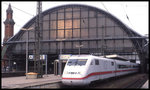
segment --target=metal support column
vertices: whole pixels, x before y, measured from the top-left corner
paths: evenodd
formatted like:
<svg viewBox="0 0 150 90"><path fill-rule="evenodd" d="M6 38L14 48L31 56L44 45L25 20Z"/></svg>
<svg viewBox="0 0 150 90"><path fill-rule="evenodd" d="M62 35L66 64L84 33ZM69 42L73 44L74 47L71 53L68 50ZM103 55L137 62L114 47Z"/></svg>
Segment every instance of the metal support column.
<svg viewBox="0 0 150 90"><path fill-rule="evenodd" d="M37 14L36 21L35 26L36 24L35 29L35 49L34 58L35 56L34 61L34 72L38 73L38 77L42 77L43 73L43 68L42 63L44 63L40 60L40 56L41 52L40 53L41 50L40 43L42 35L41 33L42 29L42 14L41 16L42 10L42 4L40 0L37 4Z"/></svg>

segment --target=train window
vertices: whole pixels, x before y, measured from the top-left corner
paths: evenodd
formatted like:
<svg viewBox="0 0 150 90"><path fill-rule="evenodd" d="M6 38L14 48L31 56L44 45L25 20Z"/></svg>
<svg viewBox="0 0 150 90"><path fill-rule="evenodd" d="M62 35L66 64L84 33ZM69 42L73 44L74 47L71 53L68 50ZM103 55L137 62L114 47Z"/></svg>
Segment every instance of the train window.
<svg viewBox="0 0 150 90"><path fill-rule="evenodd" d="M126 65L118 65L118 68L128 68L128 66Z"/></svg>
<svg viewBox="0 0 150 90"><path fill-rule="evenodd" d="M133 68L138 68L138 66L133 65Z"/></svg>
<svg viewBox="0 0 150 90"><path fill-rule="evenodd" d="M130 68L131 68L131 65L127 66Z"/></svg>
<svg viewBox="0 0 150 90"><path fill-rule="evenodd" d="M114 66L114 62L111 62L111 65Z"/></svg>
<svg viewBox="0 0 150 90"><path fill-rule="evenodd" d="M69 59L68 63L66 64L70 66L75 65L85 65L87 61L87 59Z"/></svg>
<svg viewBox="0 0 150 90"><path fill-rule="evenodd" d="M75 65L77 61L77 59L70 59L67 64L67 65L72 66L70 65Z"/></svg>
<svg viewBox="0 0 150 90"><path fill-rule="evenodd" d="M99 65L99 60L95 60L95 65Z"/></svg>
<svg viewBox="0 0 150 90"><path fill-rule="evenodd" d="M78 59L78 61L77 65L85 65L87 61L87 59Z"/></svg>

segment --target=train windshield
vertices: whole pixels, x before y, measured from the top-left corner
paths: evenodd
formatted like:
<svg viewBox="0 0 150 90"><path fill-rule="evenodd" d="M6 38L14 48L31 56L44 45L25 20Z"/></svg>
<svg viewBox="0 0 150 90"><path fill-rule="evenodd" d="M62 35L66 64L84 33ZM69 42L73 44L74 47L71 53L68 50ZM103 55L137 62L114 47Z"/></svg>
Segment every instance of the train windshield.
<svg viewBox="0 0 150 90"><path fill-rule="evenodd" d="M79 66L84 65L85 65L87 61L87 59L69 59L68 63L66 64L70 66L75 65L81 65Z"/></svg>

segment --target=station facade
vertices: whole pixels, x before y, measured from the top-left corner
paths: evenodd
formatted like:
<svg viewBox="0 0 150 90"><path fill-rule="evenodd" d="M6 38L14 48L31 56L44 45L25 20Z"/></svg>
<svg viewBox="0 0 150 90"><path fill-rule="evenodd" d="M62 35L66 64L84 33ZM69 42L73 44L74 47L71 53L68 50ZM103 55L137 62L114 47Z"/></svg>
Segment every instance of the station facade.
<svg viewBox="0 0 150 90"><path fill-rule="evenodd" d="M77 53L83 54L106 55L115 54L123 56L126 58L130 59L132 61L141 61L141 65L142 65L144 71L145 69L144 65L148 61L148 57L146 58L143 56L146 52L143 48L146 43L147 45L147 42L145 38L121 22L121 21L111 14L107 12L97 8L85 5L78 5L74 4L72 5L65 5L52 8L42 12L42 29L40 33L42 37L40 42L41 44L41 54L47 55L49 73L53 73L54 67L54 60L58 59L59 54L79 54ZM29 55L33 55L34 51L35 41L35 29L27 31L20 30L17 34L12 37L6 42L4 44L7 51L6 55L7 55L9 63L9 66L13 68L13 62L16 62L17 67L16 65L18 71L25 71L26 53L27 47L26 49L27 38L28 40L28 51ZM35 16L22 27L27 29L30 28L35 28L36 18ZM77 46L82 46L79 53L79 47ZM34 64L30 63L28 63L32 66Z"/></svg>

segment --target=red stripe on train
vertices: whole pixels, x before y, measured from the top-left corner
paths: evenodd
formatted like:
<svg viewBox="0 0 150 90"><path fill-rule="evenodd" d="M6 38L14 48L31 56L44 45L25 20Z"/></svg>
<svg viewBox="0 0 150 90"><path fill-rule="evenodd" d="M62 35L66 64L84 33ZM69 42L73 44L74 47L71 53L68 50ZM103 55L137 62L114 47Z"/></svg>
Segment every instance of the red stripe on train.
<svg viewBox="0 0 150 90"><path fill-rule="evenodd" d="M82 78L68 78L64 77L64 78L62 76L62 79L73 79L76 80L85 79L91 76L98 75L108 74L113 73L120 72L131 71L138 70L136 69L130 69L128 70L124 70L112 71L100 72L98 72L92 73Z"/></svg>

